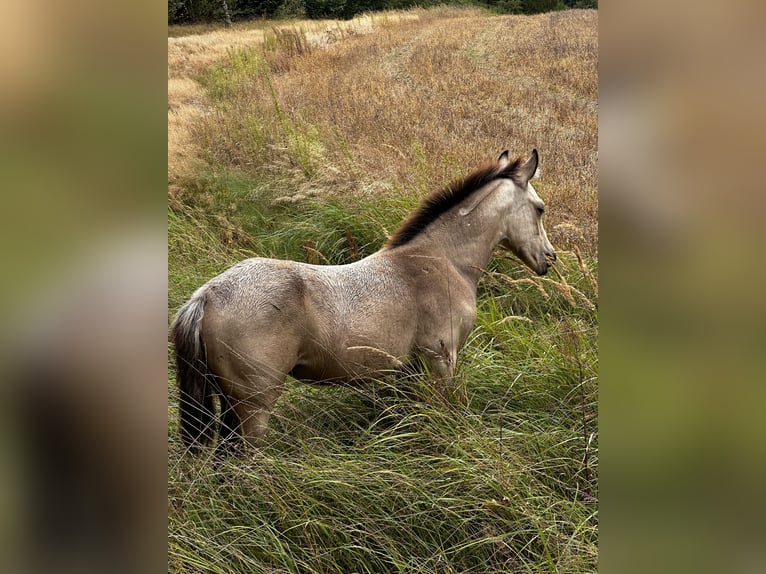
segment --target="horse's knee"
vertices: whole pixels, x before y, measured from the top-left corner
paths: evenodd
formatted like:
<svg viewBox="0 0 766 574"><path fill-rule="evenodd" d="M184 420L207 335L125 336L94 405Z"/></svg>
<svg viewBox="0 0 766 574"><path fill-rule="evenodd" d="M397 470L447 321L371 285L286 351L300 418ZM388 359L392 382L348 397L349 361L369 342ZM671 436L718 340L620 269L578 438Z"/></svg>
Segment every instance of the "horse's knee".
<svg viewBox="0 0 766 574"><path fill-rule="evenodd" d="M441 379L447 379L454 376L456 364L457 348L445 341L445 339L439 339L420 346L420 354L432 376Z"/></svg>
<svg viewBox="0 0 766 574"><path fill-rule="evenodd" d="M429 349L423 354L428 371L433 381L433 386L436 392L435 396L440 403L445 403L451 384L455 375L455 351L448 349L442 342L437 349Z"/></svg>
<svg viewBox="0 0 766 574"><path fill-rule="evenodd" d="M443 380L448 380L455 376L455 364L453 356L443 356L439 354L434 354L430 356L426 356L426 365L430 374L434 379Z"/></svg>

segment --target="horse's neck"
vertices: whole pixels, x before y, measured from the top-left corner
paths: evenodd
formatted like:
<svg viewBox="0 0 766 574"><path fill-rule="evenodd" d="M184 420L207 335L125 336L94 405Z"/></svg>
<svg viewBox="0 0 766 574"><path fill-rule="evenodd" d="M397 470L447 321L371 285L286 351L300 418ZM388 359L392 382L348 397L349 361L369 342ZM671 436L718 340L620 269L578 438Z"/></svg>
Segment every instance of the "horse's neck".
<svg viewBox="0 0 766 574"><path fill-rule="evenodd" d="M498 222L493 218L481 218L478 213L461 216L456 209L448 214L444 215L442 220L429 227L422 236L414 240L422 252L440 256L446 259L464 276L476 284L479 280L501 238Z"/></svg>

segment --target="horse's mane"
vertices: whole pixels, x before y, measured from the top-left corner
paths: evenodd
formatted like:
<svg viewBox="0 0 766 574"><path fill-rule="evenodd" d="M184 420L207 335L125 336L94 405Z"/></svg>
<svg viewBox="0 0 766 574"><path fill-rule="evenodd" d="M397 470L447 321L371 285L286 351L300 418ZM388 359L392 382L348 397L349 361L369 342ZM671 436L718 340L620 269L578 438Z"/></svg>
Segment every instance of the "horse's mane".
<svg viewBox="0 0 766 574"><path fill-rule="evenodd" d="M498 179L511 179L518 180L518 170L522 163L521 158L517 158L503 167L498 161L486 163L466 177L430 194L423 199L417 209L403 222L386 243L386 247L393 248L401 246L409 242L421 233L434 221L449 210L461 203L482 187Z"/></svg>

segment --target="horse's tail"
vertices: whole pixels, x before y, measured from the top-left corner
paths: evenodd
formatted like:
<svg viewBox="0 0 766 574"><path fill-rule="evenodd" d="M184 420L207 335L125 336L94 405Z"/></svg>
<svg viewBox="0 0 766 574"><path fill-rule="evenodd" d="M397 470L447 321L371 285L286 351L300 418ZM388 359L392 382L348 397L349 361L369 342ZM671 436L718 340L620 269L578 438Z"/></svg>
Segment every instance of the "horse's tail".
<svg viewBox="0 0 766 574"><path fill-rule="evenodd" d="M205 348L202 341L200 331L207 295L207 290L203 287L196 291L189 301L181 307L172 325L172 337L175 350L176 377L180 393L179 402L180 415L179 419L180 435L185 445L192 451L196 451L199 447L211 444L214 436L216 419L213 405L214 391L214 382L207 364Z"/></svg>

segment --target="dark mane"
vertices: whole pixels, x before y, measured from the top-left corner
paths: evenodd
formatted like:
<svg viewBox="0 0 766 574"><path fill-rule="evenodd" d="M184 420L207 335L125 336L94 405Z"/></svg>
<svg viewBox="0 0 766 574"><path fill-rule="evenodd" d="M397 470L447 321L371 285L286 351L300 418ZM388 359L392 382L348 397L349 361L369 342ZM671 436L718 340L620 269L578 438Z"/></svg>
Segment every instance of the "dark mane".
<svg viewBox="0 0 766 574"><path fill-rule="evenodd" d="M434 221L442 215L468 198L476 191L492 181L507 178L517 180L517 172L522 162L521 158L517 158L502 168L498 161L485 164L466 177L430 194L423 199L418 207L399 227L386 243L386 247L393 248L405 245L421 233Z"/></svg>

